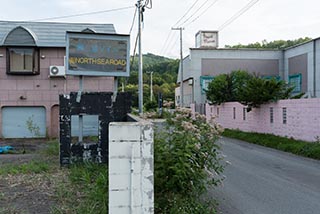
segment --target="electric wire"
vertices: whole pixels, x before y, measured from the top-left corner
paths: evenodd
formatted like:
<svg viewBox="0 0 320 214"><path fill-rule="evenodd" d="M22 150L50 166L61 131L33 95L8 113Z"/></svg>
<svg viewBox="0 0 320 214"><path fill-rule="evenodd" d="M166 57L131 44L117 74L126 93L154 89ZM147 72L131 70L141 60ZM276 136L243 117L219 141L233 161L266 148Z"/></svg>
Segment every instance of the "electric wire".
<svg viewBox="0 0 320 214"><path fill-rule="evenodd" d="M192 5L186 12L173 26L179 25L177 24L189 13L199 0L196 0Z"/></svg>
<svg viewBox="0 0 320 214"><path fill-rule="evenodd" d="M171 40L172 31L170 30L166 38L165 42L164 42L160 52L161 55L165 50L168 45L169 39Z"/></svg>
<svg viewBox="0 0 320 214"><path fill-rule="evenodd" d="M136 17L137 12L137 8L136 7L134 14L132 23L129 31L129 34L130 36L133 29Z"/></svg>
<svg viewBox="0 0 320 214"><path fill-rule="evenodd" d="M200 7L199 7L186 19L179 25L184 25L182 24L187 23L185 26L189 25L194 22L210 9L218 0L213 1L203 12L190 22L188 23L187 22L201 10L209 1L210 0L207 0L201 4ZM185 18L187 14L191 11L199 0L196 0L186 12L175 24L175 25L179 24L179 22ZM172 31L170 31L168 36L161 51L162 54L164 49L165 50L169 45L165 45L167 44L167 40L169 40L169 36L171 32ZM173 39L172 37L171 39ZM170 41L169 42L170 44Z"/></svg>
<svg viewBox="0 0 320 214"><path fill-rule="evenodd" d="M242 15L252 7L258 2L260 1L258 0L253 0L251 1L236 13L229 19L218 28L218 30L219 32L223 30L223 29L229 25L238 18Z"/></svg>
<svg viewBox="0 0 320 214"><path fill-rule="evenodd" d="M52 17L44 18L39 19L29 20L30 22L37 21L43 21L52 20L68 18L83 16L94 15L104 13L119 11L134 8L134 6L129 6L125 7L117 8L106 10L98 11L83 13L69 15L61 16Z"/></svg>
<svg viewBox="0 0 320 214"><path fill-rule="evenodd" d="M181 26L183 25L188 21L197 13L211 0L207 0L204 2L203 3L190 17L189 17L183 22L179 25Z"/></svg>
<svg viewBox="0 0 320 214"><path fill-rule="evenodd" d="M218 2L218 0L216 0L210 4L203 12L190 22L184 25L184 27L188 26L194 22L207 12L210 8Z"/></svg>
<svg viewBox="0 0 320 214"><path fill-rule="evenodd" d="M166 49L168 45L168 41L170 40L170 42L172 38L171 37L172 33L171 28L166 38L165 42L164 42L160 52L160 54L163 54L165 49ZM178 25L178 24L194 7L199 0L196 0L191 6L184 14L181 18L177 20L177 22L172 26Z"/></svg>
<svg viewBox="0 0 320 214"><path fill-rule="evenodd" d="M173 35L172 40L168 43L168 47L165 51L164 54L166 54L174 48L179 40L179 35L177 34L175 34L176 36Z"/></svg>
<svg viewBox="0 0 320 214"><path fill-rule="evenodd" d="M130 65L130 70L132 70L132 65L133 67L134 60L136 53L136 49L138 41L139 35L139 33L138 33L135 40L135 44L133 53Z"/></svg>

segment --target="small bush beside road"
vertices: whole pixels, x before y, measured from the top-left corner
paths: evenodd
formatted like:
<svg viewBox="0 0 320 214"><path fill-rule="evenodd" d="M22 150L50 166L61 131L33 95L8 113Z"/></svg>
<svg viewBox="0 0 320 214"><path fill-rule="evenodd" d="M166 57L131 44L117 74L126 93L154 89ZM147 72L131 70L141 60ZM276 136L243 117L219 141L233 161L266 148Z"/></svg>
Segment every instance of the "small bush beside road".
<svg viewBox="0 0 320 214"><path fill-rule="evenodd" d="M222 131L218 125L214 123L206 123L206 118L202 115L196 114L194 118L191 117L191 111L186 109L174 111L176 112L167 119L167 127L161 132L156 134L154 148L155 158L154 162L155 168L155 213L159 213L164 214L169 213L190 214L210 214L214 213L214 200L201 200L201 196L206 192L208 188L218 185L221 180L220 174L222 173L223 167L220 162L221 159L218 152L218 147L215 142Z"/></svg>
<svg viewBox="0 0 320 214"><path fill-rule="evenodd" d="M226 129L222 135L228 137L233 138L260 145L272 148L302 156L306 157L320 160L320 143L317 141L313 143L297 140L290 138L283 137L277 136L270 134L255 133L249 132L245 132L237 130Z"/></svg>

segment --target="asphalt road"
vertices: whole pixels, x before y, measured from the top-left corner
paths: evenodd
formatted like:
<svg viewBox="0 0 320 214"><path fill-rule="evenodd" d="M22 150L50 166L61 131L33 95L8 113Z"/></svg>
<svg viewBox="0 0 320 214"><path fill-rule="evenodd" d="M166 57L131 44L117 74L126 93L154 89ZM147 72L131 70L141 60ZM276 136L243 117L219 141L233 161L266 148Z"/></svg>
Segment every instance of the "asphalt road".
<svg viewBox="0 0 320 214"><path fill-rule="evenodd" d="M320 161L311 160L286 153L236 140L227 138L222 138L220 142L222 146L222 153L226 156L224 160L231 163L225 169L224 173L226 177L222 185L208 193L218 200L219 204L219 213L228 214L320 214Z"/></svg>

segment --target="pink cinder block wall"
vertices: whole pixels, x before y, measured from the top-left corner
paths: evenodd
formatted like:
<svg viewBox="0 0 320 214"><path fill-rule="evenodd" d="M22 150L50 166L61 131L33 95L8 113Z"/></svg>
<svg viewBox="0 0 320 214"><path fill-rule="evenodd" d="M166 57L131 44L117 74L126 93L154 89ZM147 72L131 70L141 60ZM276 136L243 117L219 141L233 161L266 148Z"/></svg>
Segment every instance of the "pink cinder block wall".
<svg viewBox="0 0 320 214"><path fill-rule="evenodd" d="M59 103L59 94L67 94L73 91L78 91L79 87L79 77L75 76L67 76L67 78L60 77L52 78L49 77L49 67L52 65L64 66L65 48L40 48L40 56L45 56L45 59L39 58L40 70L40 75L10 75L6 74L6 48L0 48L0 53L4 56L0 58L0 108L7 106L41 106L46 108L46 124L49 136L55 138L57 134L56 130L52 130L53 121L57 122L58 110L53 112L53 108L56 108ZM84 91L112 92L114 87L114 77L84 77ZM0 138L2 135L2 122L0 122ZM21 96L25 97L27 99L20 99ZM0 112L0 121L2 121L1 114Z"/></svg>
<svg viewBox="0 0 320 214"><path fill-rule="evenodd" d="M206 115L208 120L213 116L215 117L217 122L221 124L224 128L237 129L249 132L268 133L280 136L289 137L312 142L316 141L316 137L320 135L320 98L314 98L312 99L303 99L281 100L276 103L272 103L263 105L259 108L255 108L251 111L245 113L245 121L243 115L243 108L246 107L237 102L231 102L218 105L206 105ZM286 108L287 116L287 121L285 125L283 122L283 108ZM270 108L273 107L273 124L270 120ZM234 120L233 111L234 107L236 112Z"/></svg>

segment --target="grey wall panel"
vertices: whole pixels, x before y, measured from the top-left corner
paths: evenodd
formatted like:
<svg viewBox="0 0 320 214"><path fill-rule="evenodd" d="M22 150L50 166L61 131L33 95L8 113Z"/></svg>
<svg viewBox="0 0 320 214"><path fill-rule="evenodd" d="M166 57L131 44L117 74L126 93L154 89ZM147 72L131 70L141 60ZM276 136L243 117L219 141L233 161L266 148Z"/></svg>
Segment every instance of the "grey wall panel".
<svg viewBox="0 0 320 214"><path fill-rule="evenodd" d="M46 136L46 111L44 107L3 107L1 113L2 111L2 134L4 138L37 138Z"/></svg>
<svg viewBox="0 0 320 214"><path fill-rule="evenodd" d="M245 70L251 73L255 73L262 76L278 76L279 74L279 60L275 59L202 59L202 70L201 75L204 76L208 75L209 76L216 76L220 74L229 73L232 71L237 70Z"/></svg>
<svg viewBox="0 0 320 214"><path fill-rule="evenodd" d="M308 54L302 54L288 59L289 67L289 76L291 75L298 74L302 74L302 84L301 88L303 92L307 92L308 90Z"/></svg>

